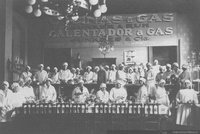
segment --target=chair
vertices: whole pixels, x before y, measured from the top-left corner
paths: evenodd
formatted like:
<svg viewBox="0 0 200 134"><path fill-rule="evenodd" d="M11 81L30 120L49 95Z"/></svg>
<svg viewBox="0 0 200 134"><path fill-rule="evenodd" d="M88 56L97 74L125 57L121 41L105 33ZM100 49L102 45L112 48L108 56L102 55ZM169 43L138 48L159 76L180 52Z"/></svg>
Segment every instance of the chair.
<svg viewBox="0 0 200 134"><path fill-rule="evenodd" d="M84 133L86 132L87 122L87 115L86 111L87 109L86 104L72 104L71 107L71 116L72 120L73 132L75 134L79 134L80 132Z"/></svg>
<svg viewBox="0 0 200 134"><path fill-rule="evenodd" d="M108 121L110 121L109 106L108 104L95 104L94 107L94 115L95 117L94 122L95 134L106 134L106 129L107 131L110 127L109 126L110 122Z"/></svg>
<svg viewBox="0 0 200 134"><path fill-rule="evenodd" d="M130 130L142 130L143 128L143 108L142 104L128 104L127 113L127 129Z"/></svg>
<svg viewBox="0 0 200 134"><path fill-rule="evenodd" d="M159 112L160 108L159 109L160 105L158 104L144 104L144 129L147 130L161 130L161 127L162 117Z"/></svg>
<svg viewBox="0 0 200 134"><path fill-rule="evenodd" d="M126 108L126 104L112 104L111 107L111 126L112 130L126 130L126 112L127 112Z"/></svg>

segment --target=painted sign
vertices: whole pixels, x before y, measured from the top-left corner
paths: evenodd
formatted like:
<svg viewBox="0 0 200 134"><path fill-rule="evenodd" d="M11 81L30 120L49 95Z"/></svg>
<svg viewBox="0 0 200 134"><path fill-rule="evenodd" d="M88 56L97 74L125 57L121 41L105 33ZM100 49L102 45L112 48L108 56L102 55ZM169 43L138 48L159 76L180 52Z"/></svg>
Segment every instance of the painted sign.
<svg viewBox="0 0 200 134"><path fill-rule="evenodd" d="M87 16L80 18L78 21L71 23L66 27L64 21L60 21L56 19L46 20L45 23L46 31L45 29L46 37L45 46L48 47L92 47L98 46L98 42L104 40L107 34L109 41L114 42L114 46L173 46L178 44L177 41L176 18L176 13L156 13L154 14L138 14L134 15L130 14L123 15L103 16L99 18L95 18Z"/></svg>

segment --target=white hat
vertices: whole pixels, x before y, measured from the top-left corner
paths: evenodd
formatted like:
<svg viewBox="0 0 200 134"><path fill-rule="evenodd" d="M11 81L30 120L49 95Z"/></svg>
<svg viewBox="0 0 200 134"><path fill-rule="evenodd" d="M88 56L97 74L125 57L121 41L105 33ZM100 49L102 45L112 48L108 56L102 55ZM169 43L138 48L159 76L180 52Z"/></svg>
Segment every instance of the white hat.
<svg viewBox="0 0 200 134"><path fill-rule="evenodd" d="M7 85L7 87L9 87L9 83L7 81L3 81L2 85L3 83L3 85Z"/></svg>
<svg viewBox="0 0 200 134"><path fill-rule="evenodd" d="M106 87L105 88L107 87L105 83L101 83L100 88Z"/></svg>
<svg viewBox="0 0 200 134"><path fill-rule="evenodd" d="M96 67L95 65L94 70L98 70L97 69L99 70L99 67L97 65Z"/></svg>
<svg viewBox="0 0 200 134"><path fill-rule="evenodd" d="M114 64L110 65L113 67L116 67L116 65Z"/></svg>
<svg viewBox="0 0 200 134"><path fill-rule="evenodd" d="M48 81L52 82L52 79L48 78L45 80Z"/></svg>
<svg viewBox="0 0 200 134"><path fill-rule="evenodd" d="M116 84L121 84L121 85L125 84L122 80L118 80L117 79Z"/></svg>
<svg viewBox="0 0 200 134"><path fill-rule="evenodd" d="M50 67L48 65L46 69L49 70L50 70Z"/></svg>
<svg viewBox="0 0 200 134"><path fill-rule="evenodd" d="M11 87L13 90L15 87L19 87L19 84L16 82L12 84Z"/></svg>
<svg viewBox="0 0 200 134"><path fill-rule="evenodd" d="M184 80L185 84L189 84L192 85L191 81L189 80L185 80L185 82Z"/></svg>
<svg viewBox="0 0 200 134"><path fill-rule="evenodd" d="M78 83L84 83L84 81L83 80L79 80Z"/></svg>
<svg viewBox="0 0 200 134"><path fill-rule="evenodd" d="M55 66L53 70L58 70L57 66L56 68Z"/></svg>
<svg viewBox="0 0 200 134"><path fill-rule="evenodd" d="M109 68L108 64L107 66L106 64L105 68Z"/></svg>
<svg viewBox="0 0 200 134"><path fill-rule="evenodd" d="M171 65L170 64L166 64L166 68L167 67L171 68Z"/></svg>
<svg viewBox="0 0 200 134"><path fill-rule="evenodd" d="M30 66L26 66L26 68L30 70L31 69Z"/></svg>
<svg viewBox="0 0 200 134"><path fill-rule="evenodd" d="M65 62L64 61L63 66L68 66L68 64L69 63Z"/></svg>
<svg viewBox="0 0 200 134"><path fill-rule="evenodd" d="M92 69L92 67L91 66L87 66L86 69Z"/></svg>
<svg viewBox="0 0 200 134"><path fill-rule="evenodd" d="M38 67L44 67L44 65L43 64L39 64Z"/></svg>
<svg viewBox="0 0 200 134"><path fill-rule="evenodd" d="M173 66L179 67L179 65L176 61L175 63L174 61Z"/></svg>

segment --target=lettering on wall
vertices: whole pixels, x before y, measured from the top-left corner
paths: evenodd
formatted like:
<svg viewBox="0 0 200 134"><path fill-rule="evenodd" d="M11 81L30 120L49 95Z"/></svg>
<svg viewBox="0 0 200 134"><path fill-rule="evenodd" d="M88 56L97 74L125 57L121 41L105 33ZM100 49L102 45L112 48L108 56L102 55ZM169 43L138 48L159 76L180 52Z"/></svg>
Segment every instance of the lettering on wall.
<svg viewBox="0 0 200 134"><path fill-rule="evenodd" d="M109 40L115 42L116 44L127 45L142 46L152 46L177 45L177 41L176 18L176 14L172 13L159 13L155 14L148 14L126 15L103 16L99 18L90 17L88 16L80 18L78 21L71 23L66 29L64 22L53 19L49 21L48 19L46 22L46 46L53 44L55 45L60 43L66 45L70 47L77 46L76 44L79 43L84 46L91 45L96 42L98 42L104 39L105 35L109 35Z"/></svg>

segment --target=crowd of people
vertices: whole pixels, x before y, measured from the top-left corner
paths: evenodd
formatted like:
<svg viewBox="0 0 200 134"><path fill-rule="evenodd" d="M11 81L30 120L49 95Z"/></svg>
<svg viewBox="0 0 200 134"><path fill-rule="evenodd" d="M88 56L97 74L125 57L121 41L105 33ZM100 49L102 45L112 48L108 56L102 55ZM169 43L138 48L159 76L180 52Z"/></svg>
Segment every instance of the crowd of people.
<svg viewBox="0 0 200 134"><path fill-rule="evenodd" d="M18 82L14 82L10 87L12 90L9 89L9 84L6 80L2 83L2 87L0 91L0 107L2 107L1 114L4 115L5 111L9 111L15 107L22 106L23 103L35 100L46 102L57 102L57 93L55 89L51 84L62 84L62 83L75 85L71 96L72 101L79 103L84 103L93 97L93 100L98 103L109 103L107 102L122 103L127 101L127 91L124 85L127 84L139 84L140 86L139 90L135 94L132 99L135 103L150 103L148 102L158 103L170 107L170 102L168 97L169 93L165 88L165 84L170 84L174 82L173 80L176 79L179 84L182 85L180 90L177 91L175 101L178 103L193 103L198 104L197 93L192 89L191 76L188 70L187 65L183 64L181 70L178 63L173 63L171 67L170 63L165 66L160 66L157 60L155 60L154 65L147 63L146 66L138 65L140 66L133 66L125 67L124 63L117 66L113 64L110 68L108 65L102 66L104 65L95 66L93 70L91 66L87 66L85 71L79 68L72 68L70 71L68 68L68 63L63 63L63 67L59 72L57 67L53 67L53 72L50 71L50 66L45 69L43 64L38 64L38 71L34 74L30 73L31 68L28 66L26 66L25 71L22 73ZM83 85L86 83L95 83L98 85L98 89L92 90L91 92ZM105 89L107 88L107 83L115 83L115 87L113 87L109 92ZM187 117L180 117L182 114L178 117L177 123L182 124L186 124L182 120ZM178 113L180 113L186 110L191 107L184 107L182 106ZM33 88L31 83L33 82L38 83L38 88Z"/></svg>

